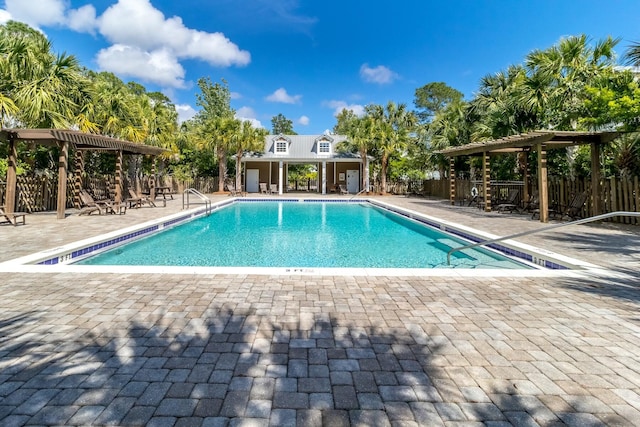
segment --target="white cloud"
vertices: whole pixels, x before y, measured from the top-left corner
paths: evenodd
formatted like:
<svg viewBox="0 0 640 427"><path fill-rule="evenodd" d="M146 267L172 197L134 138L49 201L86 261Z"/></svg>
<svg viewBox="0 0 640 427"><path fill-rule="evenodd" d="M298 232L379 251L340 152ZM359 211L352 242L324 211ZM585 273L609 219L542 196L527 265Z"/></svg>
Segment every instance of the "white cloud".
<svg viewBox="0 0 640 427"><path fill-rule="evenodd" d="M361 66L360 71L360 75L363 80L367 82L382 84L386 84L391 83L399 77L397 73L384 66L380 65L374 68L369 67L366 63Z"/></svg>
<svg viewBox="0 0 640 427"><path fill-rule="evenodd" d="M264 127L261 123L256 117L256 113L254 111L251 107L243 106L236 111L235 116L237 119L245 121L250 121L254 127L258 128L262 128Z"/></svg>
<svg viewBox="0 0 640 427"><path fill-rule="evenodd" d="M4 24L10 20L12 19L12 15L7 11L3 9L0 9L0 25Z"/></svg>
<svg viewBox="0 0 640 427"><path fill-rule="evenodd" d="M88 4L77 9L69 10L67 17L67 24L73 31L95 34L97 24L96 11L93 5Z"/></svg>
<svg viewBox="0 0 640 427"><path fill-rule="evenodd" d="M12 19L18 21L26 23L34 27L38 28L43 25L57 25L65 23L65 16L66 2L63 0L40 0L36 1L28 0L5 0L5 7L7 12L11 15Z"/></svg>
<svg viewBox="0 0 640 427"><path fill-rule="evenodd" d="M339 113L344 109L353 111L357 116L363 116L365 112L365 106L358 104L348 104L347 102L339 100L330 100L332 101L327 101L322 104L326 106L334 109L334 116L338 116Z"/></svg>
<svg viewBox="0 0 640 427"><path fill-rule="evenodd" d="M267 101L283 103L294 104L299 103L303 95L296 95L290 96L284 88L279 88L273 93L265 98Z"/></svg>
<svg viewBox="0 0 640 427"><path fill-rule="evenodd" d="M302 115L298 120L298 122L300 125L307 126L310 122L310 120L308 116Z"/></svg>
<svg viewBox="0 0 640 427"><path fill-rule="evenodd" d="M179 104L174 106L178 114L178 119L180 123L181 123L192 118L196 115L196 111L191 105L187 104Z"/></svg>
<svg viewBox="0 0 640 427"><path fill-rule="evenodd" d="M166 18L162 12L154 7L149 0L120 0L115 4L109 7L98 20L100 33L113 43L135 46L144 50L171 49L177 58L189 58L203 60L215 66L247 65L250 61L250 53L242 50L221 33L209 33L188 28L183 23L181 18L176 16Z"/></svg>
<svg viewBox="0 0 640 427"><path fill-rule="evenodd" d="M117 44L102 50L97 54L97 62L100 69L113 72L119 75L138 78L143 81L151 82L170 87L184 87L184 78L185 72L183 68L174 56L171 51L165 49L149 52L134 47Z"/></svg>
<svg viewBox="0 0 640 427"><path fill-rule="evenodd" d="M148 0L118 0L106 9L101 16L97 16L94 5L88 4L77 9L69 9L70 0L5 0L6 11L0 10L0 22L9 18L24 22L37 28L41 26L62 25L76 31L94 34L98 33L113 45L98 52L96 59L103 70L134 77L144 77L143 81L179 88L185 87L184 70L179 61L183 59L192 59L201 60L218 67L245 66L251 62L250 52L241 49L223 34L219 32L210 33L186 27L179 16L167 17ZM126 57L134 60L132 64L120 64L114 59ZM141 69L135 68L142 65L146 66Z"/></svg>

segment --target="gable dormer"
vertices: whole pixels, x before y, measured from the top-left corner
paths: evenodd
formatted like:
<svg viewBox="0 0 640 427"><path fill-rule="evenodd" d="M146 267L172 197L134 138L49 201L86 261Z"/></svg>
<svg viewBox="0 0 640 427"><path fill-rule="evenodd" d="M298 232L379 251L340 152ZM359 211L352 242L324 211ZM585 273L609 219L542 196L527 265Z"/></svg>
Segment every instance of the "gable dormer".
<svg viewBox="0 0 640 427"><path fill-rule="evenodd" d="M281 134L273 138L273 151L274 155L289 155L289 148L292 140Z"/></svg>
<svg viewBox="0 0 640 427"><path fill-rule="evenodd" d="M333 139L327 135L322 135L315 140L316 154L320 156L330 156L333 152Z"/></svg>

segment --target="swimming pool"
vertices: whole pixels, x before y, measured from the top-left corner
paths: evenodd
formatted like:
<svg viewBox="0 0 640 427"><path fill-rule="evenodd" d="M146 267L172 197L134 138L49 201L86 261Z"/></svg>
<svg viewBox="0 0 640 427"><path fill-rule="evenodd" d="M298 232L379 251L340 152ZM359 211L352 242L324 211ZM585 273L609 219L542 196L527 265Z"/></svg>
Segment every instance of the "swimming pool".
<svg viewBox="0 0 640 427"><path fill-rule="evenodd" d="M410 218L368 203L356 203L279 201L255 202L238 201L211 214L79 261L80 265L146 265L171 266L246 267L383 268L467 268L522 269L531 267L490 250L484 249L465 250L453 254L450 267L447 263L447 252L452 248L467 244L463 240Z"/></svg>

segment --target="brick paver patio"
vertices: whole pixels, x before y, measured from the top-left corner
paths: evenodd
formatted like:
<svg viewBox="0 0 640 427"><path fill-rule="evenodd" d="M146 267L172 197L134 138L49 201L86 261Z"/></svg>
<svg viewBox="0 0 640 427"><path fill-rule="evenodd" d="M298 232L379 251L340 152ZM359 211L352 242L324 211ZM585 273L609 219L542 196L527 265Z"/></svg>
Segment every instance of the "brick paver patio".
<svg viewBox="0 0 640 427"><path fill-rule="evenodd" d="M4 426L38 425L267 426L303 425L460 426L555 426L640 425L640 288L637 279L385 277L357 277L139 274L3 273L0 289L0 424ZM26 227L0 227L0 260L67 242L118 226L118 220L133 222L179 209L176 202L166 208L133 210L123 217L68 218L59 223L47 218L28 217ZM554 236L553 245L568 253L632 274L637 270L639 233L636 228L606 226L577 228ZM490 231L496 227L536 227L540 225L523 218L418 203L410 198L387 200L478 226ZM66 235L42 239L42 231L65 227ZM551 244L551 238L531 237L531 242Z"/></svg>

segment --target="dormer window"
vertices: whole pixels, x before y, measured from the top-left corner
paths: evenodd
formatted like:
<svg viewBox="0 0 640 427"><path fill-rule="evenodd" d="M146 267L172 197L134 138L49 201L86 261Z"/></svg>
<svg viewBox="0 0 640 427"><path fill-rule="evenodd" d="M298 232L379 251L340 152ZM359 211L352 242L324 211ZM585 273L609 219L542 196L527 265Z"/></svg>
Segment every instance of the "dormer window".
<svg viewBox="0 0 640 427"><path fill-rule="evenodd" d="M319 141L318 144L318 154L327 154L325 155L331 154L331 143L328 141Z"/></svg>
<svg viewBox="0 0 640 427"><path fill-rule="evenodd" d="M288 141L283 139L284 140L277 140L275 143L275 154L288 154Z"/></svg>

